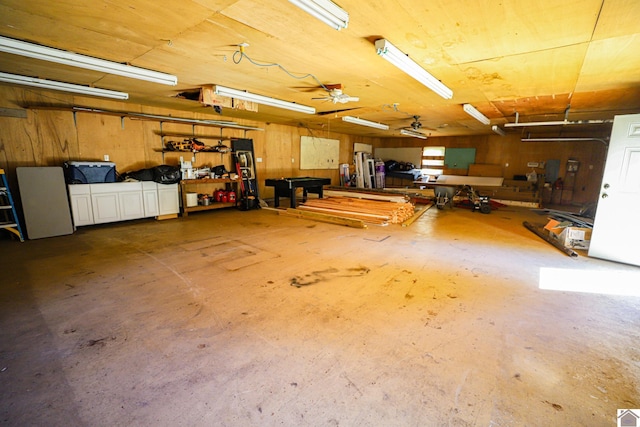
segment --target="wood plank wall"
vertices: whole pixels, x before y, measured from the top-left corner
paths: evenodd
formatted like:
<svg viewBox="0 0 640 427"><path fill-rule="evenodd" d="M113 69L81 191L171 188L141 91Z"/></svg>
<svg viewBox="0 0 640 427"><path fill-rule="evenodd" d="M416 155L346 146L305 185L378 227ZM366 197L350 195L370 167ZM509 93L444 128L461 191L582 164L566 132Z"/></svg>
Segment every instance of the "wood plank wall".
<svg viewBox="0 0 640 427"><path fill-rule="evenodd" d="M245 131L240 130L199 127L188 125L126 119L89 113L79 113L75 115L68 111L36 110L29 109L25 118L0 116L0 167L7 171L12 189L17 192L14 169L20 166L60 166L66 161L101 161L106 153L120 173L163 164L178 164L180 153L161 153L161 132L176 132L218 136L245 137ZM240 120L234 120L242 125L261 127L265 131L248 131L246 136L253 139L256 158L263 159L256 164L261 198L273 198L273 188L264 188L264 179L291 176L308 176L329 177L336 186L339 182L339 170L303 170L299 169L301 136L313 136L340 140L340 163L352 163L353 143L370 144L374 147L421 147L426 145L476 149L476 162L503 165L504 179L512 179L513 175L523 175L530 171L526 162L559 159L562 165L560 175L564 177L564 166L570 158L582 162L576 179L573 201L578 204L597 200L607 149L601 142L564 142L522 143L519 136L430 137L427 141L411 138L387 138L383 139L346 135L327 131ZM207 115L154 108L128 103L100 100L26 88L26 89L0 85L0 108L19 109L29 105L69 106L76 105L98 108L200 119L212 119ZM196 154L195 166L226 164L232 170L229 158L216 153ZM205 139L206 144L217 143L212 139Z"/></svg>

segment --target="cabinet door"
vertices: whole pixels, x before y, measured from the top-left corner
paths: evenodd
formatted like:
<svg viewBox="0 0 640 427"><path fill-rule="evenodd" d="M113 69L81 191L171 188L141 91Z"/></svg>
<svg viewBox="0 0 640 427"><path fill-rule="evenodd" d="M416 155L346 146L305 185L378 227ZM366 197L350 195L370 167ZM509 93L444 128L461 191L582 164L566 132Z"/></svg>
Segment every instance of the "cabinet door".
<svg viewBox="0 0 640 427"><path fill-rule="evenodd" d="M74 225L77 226L90 225L94 224L93 211L92 207L92 203L90 194L82 194L78 195L71 195L70 197L71 207Z"/></svg>
<svg viewBox="0 0 640 427"><path fill-rule="evenodd" d="M175 214L179 213L179 199L178 184L158 184L158 188L159 210L160 215Z"/></svg>
<svg viewBox="0 0 640 427"><path fill-rule="evenodd" d="M144 204L144 217L151 217L159 215L158 192L155 188L154 190L146 190L143 192Z"/></svg>
<svg viewBox="0 0 640 427"><path fill-rule="evenodd" d="M91 195L94 218L94 224L104 223L118 221L120 220L120 214L118 193L105 193L93 194Z"/></svg>
<svg viewBox="0 0 640 427"><path fill-rule="evenodd" d="M127 191L118 193L119 203L120 220L127 220L140 218L144 218L144 204L142 191Z"/></svg>

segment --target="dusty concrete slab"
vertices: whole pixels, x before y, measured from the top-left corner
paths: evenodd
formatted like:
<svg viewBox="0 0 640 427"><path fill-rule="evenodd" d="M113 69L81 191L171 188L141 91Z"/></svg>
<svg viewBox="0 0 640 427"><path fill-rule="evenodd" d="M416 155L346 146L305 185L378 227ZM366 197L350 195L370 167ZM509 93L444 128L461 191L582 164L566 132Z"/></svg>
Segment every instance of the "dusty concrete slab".
<svg viewBox="0 0 640 427"><path fill-rule="evenodd" d="M522 227L522 220L543 221L526 209L508 207L484 215L460 209L439 211L432 208L408 227L394 226L357 229L279 216L269 211L214 211L163 222L149 220L82 228L70 236L24 242L0 241L2 277L0 297L0 423L8 425L417 425L496 426L529 425L615 425L616 409L640 407L640 298L542 290L537 287L541 268L639 272L637 268L588 258L570 259Z"/></svg>

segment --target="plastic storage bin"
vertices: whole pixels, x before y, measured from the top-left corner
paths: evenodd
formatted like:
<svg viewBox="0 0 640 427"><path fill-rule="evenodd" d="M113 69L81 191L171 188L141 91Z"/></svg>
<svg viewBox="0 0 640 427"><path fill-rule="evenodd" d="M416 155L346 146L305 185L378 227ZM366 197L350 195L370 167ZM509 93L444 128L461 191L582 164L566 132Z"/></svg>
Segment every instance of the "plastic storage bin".
<svg viewBox="0 0 640 427"><path fill-rule="evenodd" d="M64 163L65 179L68 184L80 184L103 183L111 183L116 182L116 174L115 163L109 162L88 162L70 161Z"/></svg>

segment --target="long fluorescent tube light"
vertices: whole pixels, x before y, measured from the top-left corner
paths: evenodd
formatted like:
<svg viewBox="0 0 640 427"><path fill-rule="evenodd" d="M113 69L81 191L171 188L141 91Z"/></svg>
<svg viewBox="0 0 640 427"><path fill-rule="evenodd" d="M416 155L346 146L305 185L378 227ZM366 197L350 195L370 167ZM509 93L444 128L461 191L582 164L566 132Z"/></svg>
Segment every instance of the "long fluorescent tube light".
<svg viewBox="0 0 640 427"><path fill-rule="evenodd" d="M101 59L58 49L43 46L0 36L0 51L8 53L66 65L76 67L148 81L168 85L177 85L177 77L172 75Z"/></svg>
<svg viewBox="0 0 640 427"><path fill-rule="evenodd" d="M122 100L128 99L129 95L127 93L92 87L36 78L0 72L0 82L4 82L9 83L29 86L62 91L86 95L96 96Z"/></svg>
<svg viewBox="0 0 640 427"><path fill-rule="evenodd" d="M470 104L463 104L463 110L468 114L477 120L486 125L490 125L490 119L488 118L474 107Z"/></svg>
<svg viewBox="0 0 640 427"><path fill-rule="evenodd" d="M453 96L453 91L437 79L395 46L385 39L380 39L375 41L376 53L385 59L445 99L451 99Z"/></svg>
<svg viewBox="0 0 640 427"><path fill-rule="evenodd" d="M366 126L383 130L388 130L389 126L385 124L375 122L366 120L351 116L343 116L342 119L343 121L364 126Z"/></svg>
<svg viewBox="0 0 640 427"><path fill-rule="evenodd" d="M492 131L501 136L505 136L506 134L507 133L503 130L497 125L493 125L492 127Z"/></svg>
<svg viewBox="0 0 640 427"><path fill-rule="evenodd" d="M315 108L281 100L252 93L217 85L214 88L214 94L253 102L260 104L281 108L308 114L315 114L316 110Z"/></svg>
<svg viewBox="0 0 640 427"><path fill-rule="evenodd" d="M601 138L583 137L552 137L548 138L522 138L520 142L561 142L582 141L598 141L607 144L606 140Z"/></svg>
<svg viewBox="0 0 640 427"><path fill-rule="evenodd" d="M569 121L565 120L561 121L532 122L525 122L507 123L503 125L506 127L519 127L542 126L547 126L570 125L581 125L602 124L606 124L613 123L613 120L605 119L607 120L587 120Z"/></svg>
<svg viewBox="0 0 640 427"><path fill-rule="evenodd" d="M427 135L423 134L423 133L406 129L401 129L400 132L403 135L410 136L422 139L427 139Z"/></svg>
<svg viewBox="0 0 640 427"><path fill-rule="evenodd" d="M288 0L293 4L335 29L339 30L343 28L347 28L349 20L349 16L347 12L331 1L327 0Z"/></svg>

